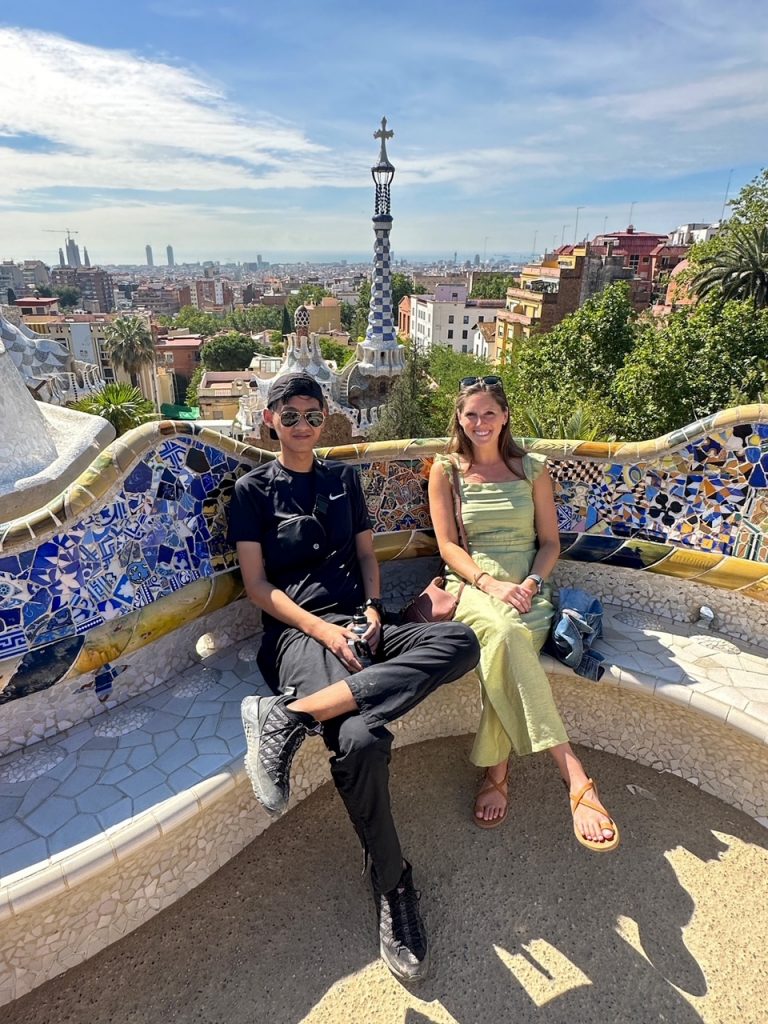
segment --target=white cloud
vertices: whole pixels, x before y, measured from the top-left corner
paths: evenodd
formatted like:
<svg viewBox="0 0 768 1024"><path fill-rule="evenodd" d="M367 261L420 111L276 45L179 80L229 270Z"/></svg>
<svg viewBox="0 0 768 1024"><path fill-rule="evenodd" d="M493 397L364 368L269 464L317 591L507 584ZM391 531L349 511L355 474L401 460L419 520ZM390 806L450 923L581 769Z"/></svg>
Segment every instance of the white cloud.
<svg viewBox="0 0 768 1024"><path fill-rule="evenodd" d="M541 35L521 35L513 18L476 29L447 20L415 33L398 32L391 48L389 90L355 85L371 72L368 53L342 36L350 52L343 75L334 70L312 96L295 87L290 109L284 92L250 88L242 95L260 95L267 112L254 112L205 72L165 56L149 59L128 51L99 48L47 33L0 27L0 174L4 256L29 255L29 239L55 216L82 228L95 258L122 259L148 241L188 239L193 252L222 251L235 236L250 248L321 248L329 244L368 248L369 212L371 183L368 169L376 152L363 104L381 101L397 133L390 150L396 168L394 211L407 211L412 222L398 221L396 247L419 250L430 237L442 247L496 232L499 250L525 246L530 224L541 224L542 235L557 234L572 215L557 211L563 195L580 204L628 179L653 186L699 172L760 165L768 126L768 30L754 17L756 0L677 0L638 0L634 6L615 5L604 18L542 19ZM719 199L700 193L668 213L628 185L642 201L643 227L660 228L690 216L696 220L719 214ZM154 0L154 15L202 23L211 5ZM253 20L251 8L232 3L214 5L224 21ZM24 134L47 143L47 151L24 151L2 142ZM243 193L270 190L266 207L256 211ZM278 118L268 111L270 101L300 114ZM115 189L141 193L136 204L109 193ZM315 68L304 68L306 88L316 85ZM342 198L316 189L358 190ZM353 223L331 211L347 205ZM233 68L228 82L240 82L243 69ZM610 208L595 212L595 232ZM62 188L78 189L74 200Z"/></svg>
<svg viewBox="0 0 768 1024"><path fill-rule="evenodd" d="M121 51L104 50L45 33L0 28L0 135L30 134L48 140L55 149L45 154L20 154L18 150L5 149L2 176L6 194L30 188L70 186L209 189L213 188L264 187L280 180L280 172L287 175L289 183L302 182L325 165L315 159L324 148L310 141L301 130L272 117L255 118L229 101L220 88L191 71Z"/></svg>

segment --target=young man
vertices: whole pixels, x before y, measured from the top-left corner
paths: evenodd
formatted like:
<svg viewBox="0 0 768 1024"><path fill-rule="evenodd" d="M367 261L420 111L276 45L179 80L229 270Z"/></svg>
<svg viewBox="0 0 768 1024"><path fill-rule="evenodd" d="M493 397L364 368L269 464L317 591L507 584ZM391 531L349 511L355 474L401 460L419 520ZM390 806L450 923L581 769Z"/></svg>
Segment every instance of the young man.
<svg viewBox="0 0 768 1024"><path fill-rule="evenodd" d="M230 539L236 544L248 598L263 611L264 632L258 663L276 697L247 697L243 703L243 723L251 737L249 773L259 800L274 814L288 805L290 762L307 733L320 730L330 752L331 774L368 859L378 919L381 955L394 974L407 981L425 976L428 964L427 940L409 865L403 858L391 812L388 779L392 736L385 726L412 708L440 685L460 677L477 663L480 649L472 631L458 623L392 625L383 623L379 571L367 509L355 467L316 459L314 454L325 416L323 394L316 380L306 373L291 373L277 378L269 389L264 419L281 444L277 459L255 469L237 481L230 511ZM373 663L364 668L353 643L360 638L349 628L354 611L363 604L368 624L364 638L373 653Z"/></svg>

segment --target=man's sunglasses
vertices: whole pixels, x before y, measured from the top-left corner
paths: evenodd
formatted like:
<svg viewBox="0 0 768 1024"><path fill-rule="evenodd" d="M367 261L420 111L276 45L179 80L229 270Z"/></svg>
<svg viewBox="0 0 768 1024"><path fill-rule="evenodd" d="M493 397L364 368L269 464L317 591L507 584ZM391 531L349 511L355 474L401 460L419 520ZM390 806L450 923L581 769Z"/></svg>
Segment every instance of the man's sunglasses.
<svg viewBox="0 0 768 1024"><path fill-rule="evenodd" d="M502 378L497 375L489 375L487 376L468 376L461 379L459 383L459 388L463 389L478 385L493 387L502 385Z"/></svg>
<svg viewBox="0 0 768 1024"><path fill-rule="evenodd" d="M309 427L316 429L322 426L325 420L325 413L321 410L310 410L305 412L301 412L292 408L283 408L278 415L281 425L288 428L294 427L299 423L301 419L305 420Z"/></svg>

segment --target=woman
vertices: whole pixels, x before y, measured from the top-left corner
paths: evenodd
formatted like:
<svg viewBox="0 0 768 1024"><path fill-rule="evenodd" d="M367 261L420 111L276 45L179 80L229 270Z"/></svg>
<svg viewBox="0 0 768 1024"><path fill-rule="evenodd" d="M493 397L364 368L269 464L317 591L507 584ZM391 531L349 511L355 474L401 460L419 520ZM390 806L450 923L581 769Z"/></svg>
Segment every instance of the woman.
<svg viewBox="0 0 768 1024"><path fill-rule="evenodd" d="M471 626L481 642L481 658L478 670L483 690L483 710L470 759L486 771L475 803L473 820L479 827L494 828L505 820L508 807L508 763L511 750L521 755L549 749L570 793L576 839L597 852L611 851L619 845L619 830L600 802L597 791L571 747L538 655L548 633L553 611L545 581L557 563L560 547L553 491L544 456L526 452L515 444L509 430L509 406L499 376L463 378L455 409L449 456L437 456L429 477L430 510L439 548L448 570L447 588L455 594L465 581L455 618ZM453 465L458 469L464 522L471 551L460 547L452 494Z"/></svg>

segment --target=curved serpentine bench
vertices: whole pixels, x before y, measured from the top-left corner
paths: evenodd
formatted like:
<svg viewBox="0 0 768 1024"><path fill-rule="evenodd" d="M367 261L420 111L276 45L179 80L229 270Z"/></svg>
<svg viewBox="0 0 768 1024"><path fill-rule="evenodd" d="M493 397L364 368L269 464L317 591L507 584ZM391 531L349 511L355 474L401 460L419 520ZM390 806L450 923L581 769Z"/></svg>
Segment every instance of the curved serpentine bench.
<svg viewBox="0 0 768 1024"><path fill-rule="evenodd" d="M259 615L243 601L233 554L223 538L227 498L236 474L270 455L186 424L151 424L116 442L56 503L0 530L0 702L0 957L0 1004L101 950L206 878L271 823L253 799L243 771L239 700L264 685L255 666ZM764 644L768 633L768 489L768 408L754 406L719 414L663 440L635 446L536 441L530 445L548 455L556 485L563 551L554 582L583 585L607 603L603 651L611 668L597 685L543 657L573 739L680 775L768 823L768 674ZM403 603L435 570L424 491L428 465L440 442L402 442L333 452L360 464L390 602ZM478 714L478 685L472 675L436 694L394 727L398 744L472 731ZM296 760L292 800L300 800L329 777L322 743L309 741Z"/></svg>

